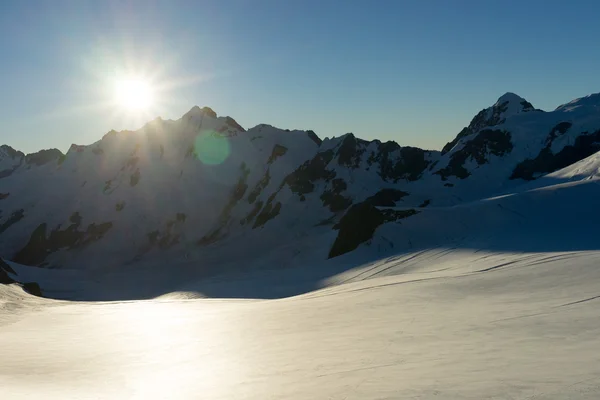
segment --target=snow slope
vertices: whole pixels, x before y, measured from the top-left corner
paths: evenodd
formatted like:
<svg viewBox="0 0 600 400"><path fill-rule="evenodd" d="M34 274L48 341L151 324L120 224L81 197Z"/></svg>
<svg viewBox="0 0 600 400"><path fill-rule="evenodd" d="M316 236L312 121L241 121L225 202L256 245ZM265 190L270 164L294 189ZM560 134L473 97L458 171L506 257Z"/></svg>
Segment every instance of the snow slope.
<svg viewBox="0 0 600 400"><path fill-rule="evenodd" d="M245 131L229 117L217 117L212 109L195 107L178 121L154 120L137 132L111 132L92 146L73 146L65 156L50 152L22 156L3 148L1 167L10 170L0 181L0 248L0 318L0 391L2 398L227 399L339 399L597 399L600 395L600 326L595 303L600 300L599 244L600 154L596 151L600 124L598 95L575 100L550 113L539 110L510 92L482 112L440 153L356 138L351 134L322 141L311 132L281 130L265 124Z"/></svg>
<svg viewBox="0 0 600 400"><path fill-rule="evenodd" d="M389 398L454 399L596 399L600 393L600 360L595 350L599 345L600 329L596 304L599 291L599 251L568 253L490 253L450 250L443 253L434 250L383 261L378 267L391 267L401 274L343 284L305 295L275 301L205 300L172 299L110 303L64 302L31 297L10 286L0 286L3 304L0 310L0 382L3 398L18 399L110 398L119 399L208 399L323 398L374 399ZM29 305L14 309L6 304L22 304L25 298Z"/></svg>

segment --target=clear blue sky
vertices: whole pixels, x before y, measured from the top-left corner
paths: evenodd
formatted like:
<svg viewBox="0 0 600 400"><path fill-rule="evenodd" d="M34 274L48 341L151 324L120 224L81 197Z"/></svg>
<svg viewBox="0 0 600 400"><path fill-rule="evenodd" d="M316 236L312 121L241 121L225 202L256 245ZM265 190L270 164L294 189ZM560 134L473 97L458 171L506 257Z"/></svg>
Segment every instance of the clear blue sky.
<svg viewBox="0 0 600 400"><path fill-rule="evenodd" d="M600 1L531 0L527 1L408 0L354 1L310 0L120 1L4 0L0 2L0 141L27 152L55 146L65 152L71 143L90 144L111 129L139 128L141 122L107 104L109 79L124 70L151 75L155 84L161 87L159 103L151 115L177 119L194 105L209 105L220 115L230 115L247 128L263 122L284 128L312 129L323 138L351 132L368 139L394 140L402 144L438 149L457 134L479 110L490 105L507 90L518 93L539 108L551 109L574 98L600 91L600 54L598 50Z"/></svg>

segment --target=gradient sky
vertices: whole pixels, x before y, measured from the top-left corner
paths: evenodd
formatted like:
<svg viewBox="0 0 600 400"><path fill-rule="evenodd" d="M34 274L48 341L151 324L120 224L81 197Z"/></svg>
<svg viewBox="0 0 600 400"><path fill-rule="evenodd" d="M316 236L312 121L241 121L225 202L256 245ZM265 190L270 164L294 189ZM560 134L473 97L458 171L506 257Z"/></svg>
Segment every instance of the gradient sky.
<svg viewBox="0 0 600 400"><path fill-rule="evenodd" d="M600 52L598 48L600 1L536 0L523 1L409 0L352 1L314 0L117 1L0 0L0 141L28 153L53 146L65 152L71 143L91 144L111 129L136 129L143 123L110 103L111 80L125 72L149 76L160 90L158 102L147 117L178 118L195 105L212 107L219 115L230 115L247 128L263 122L283 128L311 129L324 138L351 132L366 139L394 140L403 145L439 149L459 132L479 110L489 106L508 90L523 96L537 107L548 110L577 97L600 91Z"/></svg>

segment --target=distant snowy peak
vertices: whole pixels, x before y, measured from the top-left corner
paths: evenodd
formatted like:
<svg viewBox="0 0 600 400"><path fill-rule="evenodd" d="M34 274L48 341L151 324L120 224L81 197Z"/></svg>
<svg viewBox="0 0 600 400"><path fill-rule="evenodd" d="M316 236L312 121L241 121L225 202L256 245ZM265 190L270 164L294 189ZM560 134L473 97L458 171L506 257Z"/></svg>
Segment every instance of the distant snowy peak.
<svg viewBox="0 0 600 400"><path fill-rule="evenodd" d="M461 130L455 139L445 145L442 150L442 154L449 152L457 144L460 139L480 132L481 130L503 124L509 118L519 114L534 111L541 111L535 109L532 104L523 98L511 92L507 92L499 98L494 105L480 111L471 121L469 125Z"/></svg>
<svg viewBox="0 0 600 400"><path fill-rule="evenodd" d="M43 150L25 155L23 152L16 150L10 146L6 145L0 145L0 179L10 175L22 166L41 166L53 160L58 160L62 157L62 153L57 149L51 149Z"/></svg>
<svg viewBox="0 0 600 400"><path fill-rule="evenodd" d="M576 110L582 108L590 108L592 112L600 112L600 93L595 93L587 96L575 99L568 103L558 106L555 111L559 111L568 112Z"/></svg>
<svg viewBox="0 0 600 400"><path fill-rule="evenodd" d="M511 92L507 92L498 99L496 103L492 107L492 109L500 111L501 117L506 118L524 112L534 111L535 109L532 104L525 99Z"/></svg>

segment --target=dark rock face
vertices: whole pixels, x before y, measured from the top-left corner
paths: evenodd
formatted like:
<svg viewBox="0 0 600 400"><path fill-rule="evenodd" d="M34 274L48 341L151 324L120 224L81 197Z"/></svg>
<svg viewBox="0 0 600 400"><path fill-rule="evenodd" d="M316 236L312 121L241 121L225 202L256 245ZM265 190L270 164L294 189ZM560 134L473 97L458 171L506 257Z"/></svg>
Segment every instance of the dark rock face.
<svg viewBox="0 0 600 400"><path fill-rule="evenodd" d="M351 133L348 133L344 139L337 152L338 156L338 161L339 165L345 166L351 168L357 168L360 166L361 156L365 151L365 147L368 142L358 139Z"/></svg>
<svg viewBox="0 0 600 400"><path fill-rule="evenodd" d="M544 174L553 172L566 167L572 164L592 155L600 150L600 129L591 134L584 132L575 140L574 144L565 146L562 150L555 154L553 154L550 148L555 132L561 133L557 128L561 123L550 132L546 147L542 149L536 158L524 160L515 167L509 179L518 179L531 180L535 179L537 174ZM565 125L562 125L565 132L569 128Z"/></svg>
<svg viewBox="0 0 600 400"><path fill-rule="evenodd" d="M24 291L32 295L40 297L44 297L41 289L38 283L34 282L23 283L22 286Z"/></svg>
<svg viewBox="0 0 600 400"><path fill-rule="evenodd" d="M322 144L322 140L317 136L315 132L311 130L307 130L306 132L310 139L318 145L320 146Z"/></svg>
<svg viewBox="0 0 600 400"><path fill-rule="evenodd" d="M269 184L270 180L270 173L268 169L267 170L264 176L257 183L248 196L248 202L251 204L255 202L258 197L267 186Z"/></svg>
<svg viewBox="0 0 600 400"><path fill-rule="evenodd" d="M29 154L25 156L25 160L26 164L40 166L52 161L59 160L64 154L57 149L51 149L47 150L42 150L38 152Z"/></svg>
<svg viewBox="0 0 600 400"><path fill-rule="evenodd" d="M11 284L16 282L7 274L10 273L16 275L16 272L5 262L0 257L0 284Z"/></svg>
<svg viewBox="0 0 600 400"><path fill-rule="evenodd" d="M460 139L473 133L471 129L467 127L464 127L459 133L456 138L446 144L442 149L441 154L443 155L448 152L457 144Z"/></svg>
<svg viewBox="0 0 600 400"><path fill-rule="evenodd" d="M9 197L10 193L0 193L0 200L3 200Z"/></svg>
<svg viewBox="0 0 600 400"><path fill-rule="evenodd" d="M428 206L431 202L431 200L430 199L426 199L424 202L419 205L419 208L424 208Z"/></svg>
<svg viewBox="0 0 600 400"><path fill-rule="evenodd" d="M490 108L481 110L471 121L469 125L461 130L455 139L445 145L441 151L442 155L450 151L458 142L462 138L475 133L485 128L489 128L504 123L506 119L501 117L502 113L506 112L508 108L508 101L503 102L503 103L495 105ZM522 111L533 111L535 110L531 103L524 100L521 101Z"/></svg>
<svg viewBox="0 0 600 400"><path fill-rule="evenodd" d="M147 234L148 244L142 248L142 253L146 252L155 247L162 249L167 249L179 243L180 234L176 232L176 226L186 221L185 214L177 213L175 218L168 220L160 230L153 231Z"/></svg>
<svg viewBox="0 0 600 400"><path fill-rule="evenodd" d="M470 174L464 167L465 162L471 157L480 165L484 164L488 162L487 155L490 154L498 156L502 156L509 153L513 149L513 145L511 141L511 136L509 132L501 130L496 130L484 129L478 133L475 137L466 143L463 148L453 153L449 162L446 167L435 172L445 180L450 176L455 176L461 179L467 178Z"/></svg>
<svg viewBox="0 0 600 400"><path fill-rule="evenodd" d="M254 219L258 214L262 208L263 206L263 201L259 201L254 204L254 206L250 212L241 222L242 225L248 223Z"/></svg>
<svg viewBox="0 0 600 400"><path fill-rule="evenodd" d="M130 178L130 186L135 186L139 183L141 176L139 168L136 168L136 169L132 174Z"/></svg>
<svg viewBox="0 0 600 400"><path fill-rule="evenodd" d="M217 118L217 116L216 112L209 107L206 106L201 109L201 110L204 114L213 118Z"/></svg>
<svg viewBox="0 0 600 400"><path fill-rule="evenodd" d="M62 231L60 226L53 230L47 236L47 224L43 223L38 226L31 235L27 244L13 256L13 261L25 265L38 265L42 263L48 255L62 248L74 249L83 247L102 238L112 227L112 223L108 222L96 225L95 223L89 224L85 231L79 230L82 220L81 216L75 212L70 219L71 225Z"/></svg>
<svg viewBox="0 0 600 400"><path fill-rule="evenodd" d="M232 128L236 129L240 131L245 132L245 129L240 125L232 118L228 116L224 118L226 118L226 124Z"/></svg>
<svg viewBox="0 0 600 400"><path fill-rule="evenodd" d="M398 201L405 197L408 193L395 189L391 188L386 188L381 190L374 195L366 199L365 202L373 206L386 207L394 207Z"/></svg>
<svg viewBox="0 0 600 400"><path fill-rule="evenodd" d="M367 160L369 166L379 162L379 174L383 180L395 182L401 179L406 179L410 181L418 180L431 162L426 160L425 156L428 152L422 149L408 146L404 147L400 147L396 142L390 141L383 143L376 141L378 145L377 152L372 152Z"/></svg>
<svg viewBox="0 0 600 400"><path fill-rule="evenodd" d="M5 178L11 175L16 169L16 166L15 168L7 169L0 171L0 179Z"/></svg>
<svg viewBox="0 0 600 400"><path fill-rule="evenodd" d="M520 103L522 107L522 111L524 112L531 111L535 111L535 109L531 103L525 100L524 100L520 102Z"/></svg>
<svg viewBox="0 0 600 400"><path fill-rule="evenodd" d="M201 245L209 244L222 237L221 233L223 229L227 224L231 218L231 212L235 206L244 196L248 188L247 181L250 171L244 162L240 165L241 175L237 183L231 191L229 199L219 216L217 227L208 234L201 238L198 244Z"/></svg>
<svg viewBox="0 0 600 400"><path fill-rule="evenodd" d="M274 147L270 156L267 163L270 165L271 164L278 158L284 155L285 155L288 150L285 146L282 146L278 144L277 143Z"/></svg>
<svg viewBox="0 0 600 400"><path fill-rule="evenodd" d="M572 124L571 122L561 122L554 127L553 127L545 141L547 147L551 146L554 140L558 137L563 135L564 134L571 128Z"/></svg>
<svg viewBox="0 0 600 400"><path fill-rule="evenodd" d="M273 198L270 198L265 206L257 217L253 226L253 229L264 226L266 223L276 217L280 212L282 206L280 202L277 202L273 207Z"/></svg>
<svg viewBox="0 0 600 400"><path fill-rule="evenodd" d="M329 207L330 211L335 212L341 211L347 208L352 204L352 199L342 196L341 193L346 190L347 186L346 182L342 178L337 178L332 180L330 189L324 191L320 197L323 205Z"/></svg>
<svg viewBox="0 0 600 400"><path fill-rule="evenodd" d="M338 235L330 250L328 258L332 258L347 253L356 249L360 244L372 239L374 233L379 226L386 222L392 222L416 214L417 210L380 210L368 202L364 201L351 207L341 219L339 223L333 228L339 230Z"/></svg>
<svg viewBox="0 0 600 400"><path fill-rule="evenodd" d="M293 192L300 195L311 193L314 189L314 182L321 180L329 181L334 178L336 174L335 171L331 171L326 168L333 158L334 156L333 150L326 150L328 151L318 153L313 159L304 163L297 169L285 178L284 183L288 185Z"/></svg>
<svg viewBox="0 0 600 400"><path fill-rule="evenodd" d="M15 211L10 215L10 216L4 223L0 224L0 234L1 234L9 228L9 227L18 222L25 216L24 213L24 209L20 209Z"/></svg>
<svg viewBox="0 0 600 400"><path fill-rule="evenodd" d="M14 159L20 159L25 157L24 153L20 151L15 150L15 149L8 145L1 145L0 148L2 150L10 157Z"/></svg>

